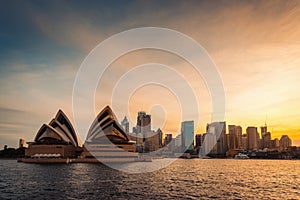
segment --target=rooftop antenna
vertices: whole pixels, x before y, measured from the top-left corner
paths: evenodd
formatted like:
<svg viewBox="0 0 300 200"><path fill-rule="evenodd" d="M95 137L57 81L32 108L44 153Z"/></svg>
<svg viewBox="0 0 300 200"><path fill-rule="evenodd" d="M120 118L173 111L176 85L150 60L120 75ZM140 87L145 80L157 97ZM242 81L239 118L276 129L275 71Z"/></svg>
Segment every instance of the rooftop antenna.
<svg viewBox="0 0 300 200"><path fill-rule="evenodd" d="M266 114L265 121L265 126L267 126L267 122L266 124L267 120L267 116Z"/></svg>

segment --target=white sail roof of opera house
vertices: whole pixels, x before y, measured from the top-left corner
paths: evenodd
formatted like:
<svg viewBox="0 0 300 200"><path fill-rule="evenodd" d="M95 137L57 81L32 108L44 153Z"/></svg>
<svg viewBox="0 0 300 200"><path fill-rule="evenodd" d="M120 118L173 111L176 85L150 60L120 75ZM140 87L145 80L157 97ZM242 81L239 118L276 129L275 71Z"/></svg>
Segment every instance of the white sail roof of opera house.
<svg viewBox="0 0 300 200"><path fill-rule="evenodd" d="M76 148L78 145L78 138L72 125L70 121L63 111L59 110L56 115L54 119L53 118L49 124L50 125L44 124L42 126L37 133L35 139L33 140L37 143L49 143L49 141L61 143L66 143L74 145Z"/></svg>
<svg viewBox="0 0 300 200"><path fill-rule="evenodd" d="M106 106L97 116L93 122L89 130L87 135L86 142L99 142L103 141L108 138L111 142L116 143L126 143L130 142L128 137L121 125L119 124L115 115L109 106Z"/></svg>

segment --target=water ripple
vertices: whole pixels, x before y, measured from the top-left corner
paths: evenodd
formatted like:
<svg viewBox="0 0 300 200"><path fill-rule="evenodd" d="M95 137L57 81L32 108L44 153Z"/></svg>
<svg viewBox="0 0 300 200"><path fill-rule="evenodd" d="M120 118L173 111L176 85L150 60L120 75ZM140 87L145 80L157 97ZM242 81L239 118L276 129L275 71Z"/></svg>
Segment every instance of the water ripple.
<svg viewBox="0 0 300 200"><path fill-rule="evenodd" d="M168 167L155 172L140 174L129 174L117 171L100 164L73 164L69 165L61 164L50 165L18 163L12 160L6 161L0 159L0 199L110 199L218 199L299 199L300 193L300 168L299 161L279 160L229 160L193 159L189 160L179 159Z"/></svg>

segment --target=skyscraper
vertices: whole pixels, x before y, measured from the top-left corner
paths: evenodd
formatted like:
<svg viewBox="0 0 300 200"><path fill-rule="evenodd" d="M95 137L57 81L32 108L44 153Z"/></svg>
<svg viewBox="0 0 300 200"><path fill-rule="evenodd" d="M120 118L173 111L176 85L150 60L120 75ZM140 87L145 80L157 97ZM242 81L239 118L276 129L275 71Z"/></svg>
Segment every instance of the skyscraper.
<svg viewBox="0 0 300 200"><path fill-rule="evenodd" d="M175 140L174 142L175 146L174 144L174 150L180 152L181 152L182 144L182 138L181 134L180 134L176 136L174 140Z"/></svg>
<svg viewBox="0 0 300 200"><path fill-rule="evenodd" d="M262 149L267 148L271 148L272 146L271 137L271 133L269 132L267 132L267 127L266 125L259 128L261 128L261 147Z"/></svg>
<svg viewBox="0 0 300 200"><path fill-rule="evenodd" d="M235 126L235 136L237 148L241 149L242 147L242 127L240 126Z"/></svg>
<svg viewBox="0 0 300 200"><path fill-rule="evenodd" d="M225 155L227 150L227 146L226 131L226 122L214 122L210 124L207 124L206 131L207 129L207 133L211 133L215 135L215 137L217 140L217 152L215 153Z"/></svg>
<svg viewBox="0 0 300 200"><path fill-rule="evenodd" d="M122 119L121 124L123 128L128 135L129 131L129 123L126 116L125 116L123 120Z"/></svg>
<svg viewBox="0 0 300 200"><path fill-rule="evenodd" d="M204 138L202 152L201 151L202 156L205 156L210 153L211 154L217 154L217 141L215 133L215 127L211 126L208 126L207 129L207 133L204 135L203 136Z"/></svg>
<svg viewBox="0 0 300 200"><path fill-rule="evenodd" d="M257 127L247 127L246 131L247 133L247 137L248 149L251 150L259 149L259 139L260 141L259 135L257 131Z"/></svg>
<svg viewBox="0 0 300 200"><path fill-rule="evenodd" d="M183 151L187 150L191 150L193 149L194 137L194 121L185 121L181 123L181 129L182 147Z"/></svg>
<svg viewBox="0 0 300 200"><path fill-rule="evenodd" d="M260 127L261 129L261 134L263 135L267 133L267 125Z"/></svg>
<svg viewBox="0 0 300 200"><path fill-rule="evenodd" d="M151 131L151 115L145 114L147 113L143 111L139 111L141 112L138 112L137 121L137 133L143 133L143 134Z"/></svg>
<svg viewBox="0 0 300 200"><path fill-rule="evenodd" d="M231 149L236 149L237 146L235 138L235 125L228 125L229 137L228 144L228 148Z"/></svg>
<svg viewBox="0 0 300 200"><path fill-rule="evenodd" d="M230 125L228 126L229 134L229 138L227 142L228 144L228 148L231 149L235 149L242 148L242 127L240 126Z"/></svg>
<svg viewBox="0 0 300 200"><path fill-rule="evenodd" d="M242 134L242 144L241 149L245 149L244 150L248 149L248 141L247 134Z"/></svg>

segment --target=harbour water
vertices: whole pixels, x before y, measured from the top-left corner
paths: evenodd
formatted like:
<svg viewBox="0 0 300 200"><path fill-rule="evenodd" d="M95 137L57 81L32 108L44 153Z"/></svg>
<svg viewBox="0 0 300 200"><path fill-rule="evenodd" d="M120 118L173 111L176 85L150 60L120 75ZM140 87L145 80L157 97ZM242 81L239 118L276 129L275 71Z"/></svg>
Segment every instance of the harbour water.
<svg viewBox="0 0 300 200"><path fill-rule="evenodd" d="M76 163L72 164L34 164L18 163L14 160L0 160L0 199L209 199L213 198L224 199L300 199L300 160L245 160L223 159L178 159L169 166L158 171L138 174L131 174L115 170L101 164Z"/></svg>

